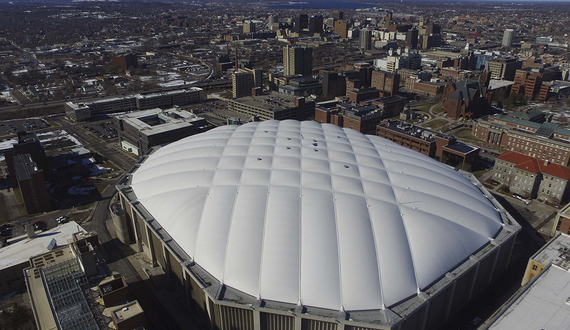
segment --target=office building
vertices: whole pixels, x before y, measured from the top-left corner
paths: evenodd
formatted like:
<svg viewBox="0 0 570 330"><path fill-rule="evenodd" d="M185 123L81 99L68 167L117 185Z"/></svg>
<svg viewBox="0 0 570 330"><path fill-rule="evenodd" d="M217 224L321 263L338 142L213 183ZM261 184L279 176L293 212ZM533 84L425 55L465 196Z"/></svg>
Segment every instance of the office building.
<svg viewBox="0 0 570 330"><path fill-rule="evenodd" d="M570 130L559 127L558 125L550 122L539 123L503 115L495 115L478 119L472 129L472 134L477 138L492 144L500 146L508 150L524 154L531 157L547 160L551 163L558 164L564 166L570 166Z"/></svg>
<svg viewBox="0 0 570 330"><path fill-rule="evenodd" d="M536 68L531 68L517 69L514 80L514 84L511 89L511 93L523 94L530 100L537 98L539 98L544 82L555 80L560 74L558 67L547 68L541 67ZM542 98L543 102L546 98Z"/></svg>
<svg viewBox="0 0 570 330"><path fill-rule="evenodd" d="M300 120L304 120L310 117L314 114L315 102L310 99L282 94L276 92L272 92L266 95L246 97L230 100L228 103L228 110L240 113L249 116L257 118L261 121L274 119L279 120L291 119Z"/></svg>
<svg viewBox="0 0 570 330"><path fill-rule="evenodd" d="M343 20L344 18L344 12L342 11L332 11L331 13L331 17L335 19Z"/></svg>
<svg viewBox="0 0 570 330"><path fill-rule="evenodd" d="M151 264L156 264L170 275L175 291L186 293L187 301L201 310L193 314L220 329L368 329L434 329L440 326L502 274L508 265L519 225L486 189L469 173L458 171L383 138L327 124L286 120L248 123L240 126L222 126L159 149L145 157L117 184L118 192L127 220L121 231L129 233L129 239Z"/></svg>
<svg viewBox="0 0 570 330"><path fill-rule="evenodd" d="M252 33L256 32L256 26L254 22L248 21L243 23L243 33Z"/></svg>
<svg viewBox="0 0 570 330"><path fill-rule="evenodd" d="M294 18L294 31L297 33L302 33L306 28L307 30L309 26L309 22L308 15L306 14L299 14L298 16Z"/></svg>
<svg viewBox="0 0 570 330"><path fill-rule="evenodd" d="M113 56L111 59L112 64L122 70L125 71L132 67L135 68L138 66L137 61L137 57L134 53L130 53L128 54Z"/></svg>
<svg viewBox="0 0 570 330"><path fill-rule="evenodd" d="M312 16L310 17L309 26L309 35L312 36L316 33L318 34L323 33L323 16L318 15L316 16Z"/></svg>
<svg viewBox="0 0 570 330"><path fill-rule="evenodd" d="M88 120L95 116L118 112L123 112L156 108L156 107L167 108L177 105L182 105L194 103L198 103L204 100L203 89L195 87L181 89L164 92L145 94L139 94L126 96L114 97L94 101L84 102L69 102L65 103L65 107L66 117L76 122Z"/></svg>
<svg viewBox="0 0 570 330"><path fill-rule="evenodd" d="M418 40L418 30L414 28L408 30L406 37L406 47L410 49L415 49L417 48Z"/></svg>
<svg viewBox="0 0 570 330"><path fill-rule="evenodd" d="M360 31L359 40L359 46L361 50L369 50L372 48L371 45L371 40L372 34L371 36L371 31L365 28Z"/></svg>
<svg viewBox="0 0 570 330"><path fill-rule="evenodd" d="M478 158L480 149L476 147L460 142L453 136L434 131L402 122L390 120L385 120L376 127L376 135L385 138L402 146L416 151L441 162L462 170L470 170Z"/></svg>
<svg viewBox="0 0 570 330"><path fill-rule="evenodd" d="M306 97L312 96L318 97L322 94L323 90L323 84L317 79L310 77L303 77L301 78L294 78L289 80L287 84L283 84L279 85L278 89L279 93L287 95Z"/></svg>
<svg viewBox="0 0 570 330"><path fill-rule="evenodd" d="M377 70L371 72L371 87L377 88L384 96L388 96L397 95L399 90L400 82L400 75L396 73L392 73L384 71L375 71Z"/></svg>
<svg viewBox="0 0 570 330"><path fill-rule="evenodd" d="M392 49L389 50L387 60L386 67L386 71L394 73L401 69L406 69L417 70L422 68L421 60L422 56L416 51L411 51L410 49L406 48L403 52L402 49L398 49L395 51Z"/></svg>
<svg viewBox="0 0 570 330"><path fill-rule="evenodd" d="M306 76L312 76L313 62L312 48L302 47L297 47L287 46L283 48L283 57L284 75L287 76L299 75Z"/></svg>
<svg viewBox="0 0 570 330"><path fill-rule="evenodd" d="M255 86L254 79L254 74L247 72L236 72L232 74L232 94L233 98L238 98L246 96L252 96L252 90Z"/></svg>
<svg viewBox="0 0 570 330"><path fill-rule="evenodd" d="M342 96L346 95L346 79L342 76L335 72L329 71L323 73L323 97L326 99L331 99L338 96Z"/></svg>
<svg viewBox="0 0 570 330"><path fill-rule="evenodd" d="M349 29L348 22L343 20L336 20L334 24L334 33L338 35L342 38L348 38L348 31Z"/></svg>
<svg viewBox="0 0 570 330"><path fill-rule="evenodd" d="M141 157L152 147L171 143L192 135L203 132L209 129L210 127L206 120L186 111L175 109L162 110L160 109L153 109L120 115L114 118L118 133L120 146L125 150Z"/></svg>
<svg viewBox="0 0 570 330"><path fill-rule="evenodd" d="M14 162L14 156L28 154L30 155L33 161L39 169L46 171L48 170L47 159L44 149L36 134L30 132L20 131L17 133L18 141L11 149L4 152L4 155L6 160L6 164L10 178L11 187L15 188L19 186L16 174L16 170Z"/></svg>
<svg viewBox="0 0 570 330"><path fill-rule="evenodd" d="M504 58L497 58L486 62L486 67L485 71L490 72L490 79L496 79L513 81L515 77L517 69L520 69L523 63L512 57L506 57Z"/></svg>
<svg viewBox="0 0 570 330"><path fill-rule="evenodd" d="M13 155L14 172L10 174L15 176L17 181L17 187L19 187L24 203L28 214L32 214L50 210L51 208L51 200L47 189L46 182L45 173L33 160L30 154Z"/></svg>
<svg viewBox="0 0 570 330"><path fill-rule="evenodd" d="M504 32L502 42L502 46L505 47L511 47L513 39L514 31L513 29L506 29Z"/></svg>

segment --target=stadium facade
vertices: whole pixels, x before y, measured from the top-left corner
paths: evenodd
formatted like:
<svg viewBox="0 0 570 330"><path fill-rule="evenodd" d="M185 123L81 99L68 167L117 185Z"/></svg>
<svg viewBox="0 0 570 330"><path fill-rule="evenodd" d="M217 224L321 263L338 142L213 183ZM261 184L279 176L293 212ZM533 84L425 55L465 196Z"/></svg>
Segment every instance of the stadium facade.
<svg viewBox="0 0 570 330"><path fill-rule="evenodd" d="M328 124L288 120L249 123L241 126L223 126L149 151L117 185L123 211L115 209L114 218L119 238L126 243L135 243L154 265L163 269L174 289L184 293L193 308L216 329L296 329L301 330L432 329L440 326L504 271L508 265L519 226L490 193L470 174L450 168L423 155L382 138Z"/></svg>

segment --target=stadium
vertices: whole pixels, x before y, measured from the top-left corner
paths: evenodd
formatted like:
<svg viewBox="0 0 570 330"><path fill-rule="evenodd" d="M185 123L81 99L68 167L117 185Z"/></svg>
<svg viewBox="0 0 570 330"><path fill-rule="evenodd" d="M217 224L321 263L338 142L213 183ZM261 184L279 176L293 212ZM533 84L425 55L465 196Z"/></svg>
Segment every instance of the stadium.
<svg viewBox="0 0 570 330"><path fill-rule="evenodd" d="M222 126L149 151L117 185L123 213L115 212L113 217L119 238L125 243L135 244L154 266L162 268L174 290L184 293L190 304L215 329L361 330L372 329L433 329L439 327L505 270L508 265L519 226L497 201L471 174L456 170L388 140L328 124L287 120L257 122L236 126Z"/></svg>

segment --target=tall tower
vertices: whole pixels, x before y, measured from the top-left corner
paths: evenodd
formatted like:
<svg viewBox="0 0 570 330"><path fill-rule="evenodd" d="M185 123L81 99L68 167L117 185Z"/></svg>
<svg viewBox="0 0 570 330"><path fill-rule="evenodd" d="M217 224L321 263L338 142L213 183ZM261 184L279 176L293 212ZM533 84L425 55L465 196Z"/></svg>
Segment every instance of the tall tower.
<svg viewBox="0 0 570 330"><path fill-rule="evenodd" d="M370 50L371 48L371 31L368 29L365 28L361 30L360 33L359 45L362 50Z"/></svg>
<svg viewBox="0 0 570 330"><path fill-rule="evenodd" d="M502 43L502 46L505 47L511 47L514 33L514 30L512 29L506 29L504 32Z"/></svg>
<svg viewBox="0 0 570 330"><path fill-rule="evenodd" d="M252 96L252 89L254 86L254 76L252 73L244 72L235 72L232 76L232 88L233 98L238 98L246 96Z"/></svg>
<svg viewBox="0 0 570 330"><path fill-rule="evenodd" d="M309 35L312 36L316 33L323 33L323 16L317 15L319 16L312 16L310 17L309 26Z"/></svg>
<svg viewBox="0 0 570 330"><path fill-rule="evenodd" d="M310 76L312 73L313 63L312 48L286 46L283 49L283 57L284 75L287 76L296 75L300 74L304 76Z"/></svg>

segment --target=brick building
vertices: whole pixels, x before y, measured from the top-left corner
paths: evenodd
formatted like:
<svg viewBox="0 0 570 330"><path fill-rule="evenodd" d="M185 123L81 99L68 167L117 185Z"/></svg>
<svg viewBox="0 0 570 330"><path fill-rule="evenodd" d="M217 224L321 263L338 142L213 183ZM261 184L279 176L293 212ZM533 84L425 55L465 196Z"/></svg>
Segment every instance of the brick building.
<svg viewBox="0 0 570 330"><path fill-rule="evenodd" d="M322 123L330 123L341 127L354 129L366 134L374 134L377 125L384 119L396 116L402 111L406 102L406 98L399 96L391 96L393 97L379 98L358 103L324 102L320 103L315 109L315 121Z"/></svg>
<svg viewBox="0 0 570 330"><path fill-rule="evenodd" d="M348 22L345 21L341 19L342 20L339 20L335 21L334 29L334 33L338 35L342 38L347 38L348 36Z"/></svg>
<svg viewBox="0 0 570 330"><path fill-rule="evenodd" d="M403 146L411 149L449 165L464 170L470 170L477 159L479 155L479 148L462 143L456 140L455 137L408 124L404 122L385 120L376 127L376 135L390 140Z"/></svg>
<svg viewBox="0 0 570 330"><path fill-rule="evenodd" d="M565 166L570 165L570 130L564 129L555 124L547 122L541 123L525 120L504 115L496 115L482 118L480 118L473 127L472 134L477 138L489 143L503 147L511 151L519 152L528 156L548 160L549 162Z"/></svg>
<svg viewBox="0 0 570 330"><path fill-rule="evenodd" d="M400 83L400 75L396 73L392 73L384 71L372 71L371 76L371 84L370 86L375 88L382 92L384 96L388 96L397 95Z"/></svg>
<svg viewBox="0 0 570 330"><path fill-rule="evenodd" d="M412 91L417 94L424 95L430 97L435 97L439 95L443 94L446 84L441 82L423 81L414 81L413 84Z"/></svg>
<svg viewBox="0 0 570 330"><path fill-rule="evenodd" d="M379 97L380 95L379 91L375 88L355 88L352 90L347 92L347 96L348 96L350 101L353 102L359 103L363 101L374 99Z"/></svg>
<svg viewBox="0 0 570 330"><path fill-rule="evenodd" d="M137 62L137 58L135 54L130 53L128 54L117 56L113 56L111 59L112 64L124 71L126 71L131 67L136 67L138 66Z"/></svg>
<svg viewBox="0 0 570 330"><path fill-rule="evenodd" d="M546 81L551 81L557 78L560 74L557 67L545 69L541 67L539 68L528 68L516 70L514 81L514 84L511 89L512 93L524 94L529 99L535 99L540 94L542 87L542 83ZM543 100L545 100L546 96L542 96Z"/></svg>
<svg viewBox="0 0 570 330"><path fill-rule="evenodd" d="M443 108L447 114L447 116L453 119L458 119L462 118L469 119L480 117L489 113L491 109L490 106L492 95L479 81L471 80L462 80L456 83L450 83L444 88L443 95Z"/></svg>
<svg viewBox="0 0 570 330"><path fill-rule="evenodd" d="M570 168L556 164L551 163L547 160L532 157L516 152L506 152L495 159L493 179L509 187L510 191L526 198L532 199L536 198L547 203L555 205L559 205L568 199L568 193L570 189L568 182L570 178Z"/></svg>
<svg viewBox="0 0 570 330"><path fill-rule="evenodd" d="M345 128L350 128L358 131L362 133L373 133L377 124L385 117L382 111L374 105L368 105L362 106L350 103L338 103L336 104L322 105L315 107L315 121L322 123L330 123Z"/></svg>

